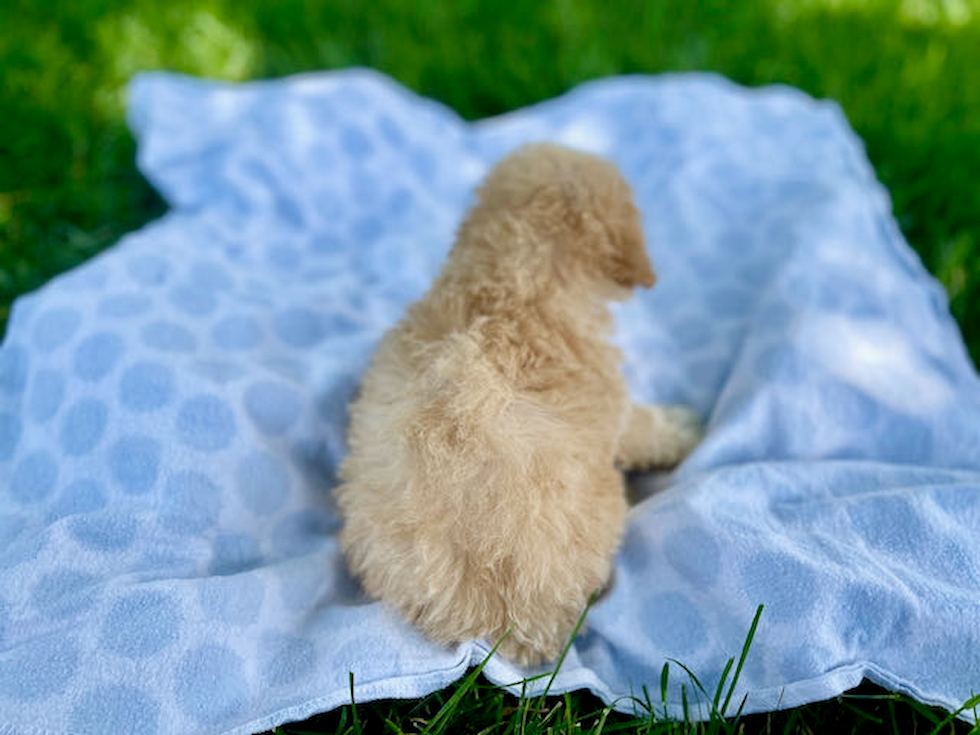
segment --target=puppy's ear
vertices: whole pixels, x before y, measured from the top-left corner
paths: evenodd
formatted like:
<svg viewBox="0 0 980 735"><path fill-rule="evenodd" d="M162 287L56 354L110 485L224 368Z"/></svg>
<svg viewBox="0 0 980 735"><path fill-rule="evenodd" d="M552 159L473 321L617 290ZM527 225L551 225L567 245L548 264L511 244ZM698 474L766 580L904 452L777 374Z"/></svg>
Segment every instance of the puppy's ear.
<svg viewBox="0 0 980 735"><path fill-rule="evenodd" d="M646 250L642 231L637 213L633 210L630 214L612 227L615 251L608 262L607 274L610 279L622 286L630 288L641 286L649 289L655 284L656 277Z"/></svg>

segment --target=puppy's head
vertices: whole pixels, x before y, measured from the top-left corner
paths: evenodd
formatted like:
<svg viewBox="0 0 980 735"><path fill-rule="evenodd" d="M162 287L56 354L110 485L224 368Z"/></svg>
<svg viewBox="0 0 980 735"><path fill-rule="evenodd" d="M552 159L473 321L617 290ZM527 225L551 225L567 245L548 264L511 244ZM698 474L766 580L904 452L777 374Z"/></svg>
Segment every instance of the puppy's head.
<svg viewBox="0 0 980 735"><path fill-rule="evenodd" d="M492 211L508 212L529 222L541 239L550 244L554 267L561 272L584 275L588 280L611 283L623 288L650 287L655 283L655 275L645 248L639 213L633 202L630 187L612 164L594 156L555 145L542 143L525 146L505 157L488 175L479 192L480 206Z"/></svg>

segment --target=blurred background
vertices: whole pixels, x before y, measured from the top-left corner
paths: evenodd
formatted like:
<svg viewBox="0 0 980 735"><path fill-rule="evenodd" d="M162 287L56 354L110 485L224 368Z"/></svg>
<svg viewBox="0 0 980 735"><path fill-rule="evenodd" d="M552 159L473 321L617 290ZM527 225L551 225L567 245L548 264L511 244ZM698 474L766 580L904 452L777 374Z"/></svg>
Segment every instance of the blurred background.
<svg viewBox="0 0 980 735"><path fill-rule="evenodd" d="M0 331L13 298L110 245L124 233L163 213L164 205L134 168L134 143L124 123L126 81L138 70L167 69L229 80L245 80L354 65L374 67L420 93L442 101L472 120L554 96L587 79L619 73L714 70L746 85L789 83L815 96L837 99L865 143L879 177L890 190L899 224L929 270L943 283L976 365L980 360L980 67L980 0L668 0L618 3L581 0L522 3L492 1L350 0L193 0L3 0L0 9Z"/></svg>

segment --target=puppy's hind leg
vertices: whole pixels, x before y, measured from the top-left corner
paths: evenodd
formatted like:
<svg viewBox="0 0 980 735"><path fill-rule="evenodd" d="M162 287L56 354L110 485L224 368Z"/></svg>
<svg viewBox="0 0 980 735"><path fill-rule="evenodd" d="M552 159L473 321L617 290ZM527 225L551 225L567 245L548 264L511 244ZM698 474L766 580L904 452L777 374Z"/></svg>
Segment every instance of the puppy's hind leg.
<svg viewBox="0 0 980 735"><path fill-rule="evenodd" d="M639 405L632 404L625 430L620 438L616 459L617 465L626 470L642 470L654 467L672 467L685 458L704 435L699 417L693 410L684 406Z"/></svg>

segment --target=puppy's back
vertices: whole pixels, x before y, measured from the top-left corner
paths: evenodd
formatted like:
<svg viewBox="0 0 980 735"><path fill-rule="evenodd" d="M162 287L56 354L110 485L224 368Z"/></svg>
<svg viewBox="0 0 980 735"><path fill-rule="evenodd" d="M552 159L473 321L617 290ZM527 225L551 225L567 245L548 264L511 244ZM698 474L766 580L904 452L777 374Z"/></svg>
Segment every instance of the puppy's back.
<svg viewBox="0 0 980 735"><path fill-rule="evenodd" d="M484 331L472 325L434 340L414 340L410 325L404 323L386 336L351 411L350 452L341 469L342 486L335 492L346 523L340 539L353 571L361 578L368 593L391 603L436 640L447 643L478 637L493 639L514 628L503 650L519 660L530 661L555 655L555 641L573 624L589 594L603 584L625 511L620 478L610 463L596 462L598 437L569 423L568 409L523 390L504 374ZM536 618L542 630L527 624Z"/></svg>

